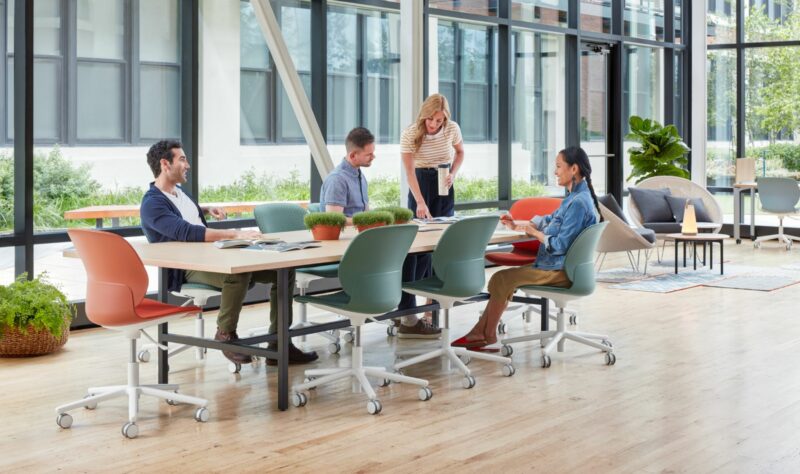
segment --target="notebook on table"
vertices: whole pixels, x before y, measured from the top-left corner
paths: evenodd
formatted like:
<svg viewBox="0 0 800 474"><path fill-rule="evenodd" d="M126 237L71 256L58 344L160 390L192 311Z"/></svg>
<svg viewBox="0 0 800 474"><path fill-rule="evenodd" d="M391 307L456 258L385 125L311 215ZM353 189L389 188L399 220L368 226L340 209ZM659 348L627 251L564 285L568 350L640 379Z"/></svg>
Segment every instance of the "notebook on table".
<svg viewBox="0 0 800 474"><path fill-rule="evenodd" d="M221 249L238 248L245 248L256 245L281 243L281 239L256 239L252 240L244 239L224 239L213 242L213 245L217 248Z"/></svg>

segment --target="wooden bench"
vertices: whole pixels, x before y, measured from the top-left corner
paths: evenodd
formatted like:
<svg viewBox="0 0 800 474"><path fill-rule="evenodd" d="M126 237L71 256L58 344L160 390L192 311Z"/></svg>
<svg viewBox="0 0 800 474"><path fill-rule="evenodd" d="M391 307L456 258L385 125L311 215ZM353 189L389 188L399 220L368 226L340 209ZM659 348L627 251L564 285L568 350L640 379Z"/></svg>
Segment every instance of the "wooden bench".
<svg viewBox="0 0 800 474"><path fill-rule="evenodd" d="M137 203L131 205L104 205L92 206L66 211L63 216L67 220L94 219L96 223L96 228L103 228L104 219L112 219L112 227L119 227L119 219L123 217L140 217L140 207ZM206 203L199 205L206 213L208 209L215 207L223 209L228 214L238 214L252 212L256 206L272 202L284 202L297 204L305 208L309 205L308 201L264 201L260 202L239 202L217 203Z"/></svg>

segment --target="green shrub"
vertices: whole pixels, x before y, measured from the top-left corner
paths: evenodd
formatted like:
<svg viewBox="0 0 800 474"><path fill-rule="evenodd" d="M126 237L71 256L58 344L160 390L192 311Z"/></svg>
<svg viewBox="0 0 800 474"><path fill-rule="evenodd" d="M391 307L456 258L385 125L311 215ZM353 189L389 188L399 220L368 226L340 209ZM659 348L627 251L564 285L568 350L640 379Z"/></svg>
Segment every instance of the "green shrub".
<svg viewBox="0 0 800 474"><path fill-rule="evenodd" d="M21 332L26 333L29 327L35 330L45 330L57 338L61 337L63 330L68 327L71 321L74 309L65 296L58 288L48 282L45 273L29 281L26 274L19 275L13 283L6 287L0 285L0 338L6 328L16 328Z"/></svg>
<svg viewBox="0 0 800 474"><path fill-rule="evenodd" d="M413 217L413 212L409 209L403 207L395 206L388 206L375 209L373 211L383 211L388 212L393 215L394 221L397 223L410 221Z"/></svg>
<svg viewBox="0 0 800 474"><path fill-rule="evenodd" d="M346 218L343 213L335 212L317 212L307 214L304 218L305 226L310 229L317 225L336 226L342 228L346 225Z"/></svg>
<svg viewBox="0 0 800 474"><path fill-rule="evenodd" d="M746 153L748 157L757 158L764 158L769 162L776 162L781 163L783 167L790 171L796 172L800 171L800 144L784 143L776 143L763 147L758 147L748 148Z"/></svg>
<svg viewBox="0 0 800 474"><path fill-rule="evenodd" d="M375 211L367 211L354 214L352 218L353 225L358 226L368 226L381 223L387 225L392 225L394 222L394 218L392 213L385 211L373 210Z"/></svg>

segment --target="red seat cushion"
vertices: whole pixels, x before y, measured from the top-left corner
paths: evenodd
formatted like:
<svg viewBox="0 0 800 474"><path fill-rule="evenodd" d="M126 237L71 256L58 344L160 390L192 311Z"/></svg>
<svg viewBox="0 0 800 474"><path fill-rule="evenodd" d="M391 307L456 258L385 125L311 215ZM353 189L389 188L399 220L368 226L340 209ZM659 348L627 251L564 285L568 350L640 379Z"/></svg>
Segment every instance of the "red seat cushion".
<svg viewBox="0 0 800 474"><path fill-rule="evenodd" d="M536 253L521 249L516 248L510 252L495 252L486 254L486 259L497 265L508 266L521 266L533 264L536 259Z"/></svg>
<svg viewBox="0 0 800 474"><path fill-rule="evenodd" d="M137 315L141 318L145 319L158 318L171 315L185 313L194 313L202 311L201 308L194 306L178 306L159 302L145 297L135 309Z"/></svg>

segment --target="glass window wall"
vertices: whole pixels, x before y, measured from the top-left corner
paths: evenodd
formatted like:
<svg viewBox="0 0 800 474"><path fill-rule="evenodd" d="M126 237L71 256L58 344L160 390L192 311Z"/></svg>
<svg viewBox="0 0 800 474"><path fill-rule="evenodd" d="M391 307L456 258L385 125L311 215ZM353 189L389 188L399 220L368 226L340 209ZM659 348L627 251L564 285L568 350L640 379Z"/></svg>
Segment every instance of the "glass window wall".
<svg viewBox="0 0 800 474"><path fill-rule="evenodd" d="M626 68L624 72L623 93L623 115L625 119L623 126L623 137L629 133L629 118L635 115L647 119L655 120L663 124L664 120L663 113L664 94L663 87L663 49L640 46L626 46L624 50ZM622 143L625 155L623 171L626 182L632 168L626 152L636 144L627 140Z"/></svg>
<svg viewBox="0 0 800 474"><path fill-rule="evenodd" d="M513 19L555 26L567 27L568 0L514 0L511 7Z"/></svg>

